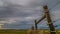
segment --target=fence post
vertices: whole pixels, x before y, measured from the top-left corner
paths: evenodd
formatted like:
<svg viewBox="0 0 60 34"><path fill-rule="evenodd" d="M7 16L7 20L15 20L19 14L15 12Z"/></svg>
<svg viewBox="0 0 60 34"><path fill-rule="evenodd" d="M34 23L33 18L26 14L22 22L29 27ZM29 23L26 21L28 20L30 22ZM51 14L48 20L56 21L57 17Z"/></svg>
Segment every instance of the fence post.
<svg viewBox="0 0 60 34"><path fill-rule="evenodd" d="M55 28L53 24L49 13L48 6L46 5L43 7L45 11L45 13L47 20L50 30L51 34L56 34Z"/></svg>

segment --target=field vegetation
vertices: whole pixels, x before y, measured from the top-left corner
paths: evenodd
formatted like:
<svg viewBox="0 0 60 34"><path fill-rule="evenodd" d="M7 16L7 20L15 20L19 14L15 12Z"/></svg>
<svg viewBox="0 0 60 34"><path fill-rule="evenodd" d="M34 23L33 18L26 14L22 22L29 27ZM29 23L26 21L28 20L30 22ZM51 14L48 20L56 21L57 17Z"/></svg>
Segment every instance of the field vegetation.
<svg viewBox="0 0 60 34"><path fill-rule="evenodd" d="M28 33L32 30L22 30L10 29L6 29L4 30L0 30L0 34L30 34ZM41 34L50 34L49 30L38 30L38 32L36 33ZM60 34L60 30L56 30L56 34Z"/></svg>

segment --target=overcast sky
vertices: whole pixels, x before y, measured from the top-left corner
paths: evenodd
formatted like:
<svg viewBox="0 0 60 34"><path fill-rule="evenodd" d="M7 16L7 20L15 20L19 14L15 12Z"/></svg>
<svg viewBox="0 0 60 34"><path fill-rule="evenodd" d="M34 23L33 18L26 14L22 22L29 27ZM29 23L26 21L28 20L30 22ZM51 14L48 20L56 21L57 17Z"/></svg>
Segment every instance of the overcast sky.
<svg viewBox="0 0 60 34"><path fill-rule="evenodd" d="M48 6L52 20L54 24L55 25L59 25L55 28L59 29L60 27L60 0L0 0L0 23L1 23L5 24L3 26L3 28L9 28L13 29L11 28L15 29L13 28L20 29L30 29L33 25L34 27L34 20L37 19L39 20L44 14L43 6L45 5L49 5ZM38 23L38 28L48 28L48 26L46 20L47 19L43 20L39 25Z"/></svg>

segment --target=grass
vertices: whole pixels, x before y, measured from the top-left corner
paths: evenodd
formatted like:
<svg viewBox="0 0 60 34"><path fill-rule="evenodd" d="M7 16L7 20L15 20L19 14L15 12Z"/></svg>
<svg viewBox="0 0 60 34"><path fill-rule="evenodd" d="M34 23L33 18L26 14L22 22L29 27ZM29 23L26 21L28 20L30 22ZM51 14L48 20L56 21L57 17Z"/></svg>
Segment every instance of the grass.
<svg viewBox="0 0 60 34"><path fill-rule="evenodd" d="M9 29L7 30L0 30L0 34L27 34L27 31L25 30L19 30Z"/></svg>
<svg viewBox="0 0 60 34"><path fill-rule="evenodd" d="M12 29L8 29L6 30L0 30L0 34L28 34L29 30L16 30ZM38 30L38 33L41 34L50 34L49 30ZM60 30L56 30L56 34L60 34Z"/></svg>

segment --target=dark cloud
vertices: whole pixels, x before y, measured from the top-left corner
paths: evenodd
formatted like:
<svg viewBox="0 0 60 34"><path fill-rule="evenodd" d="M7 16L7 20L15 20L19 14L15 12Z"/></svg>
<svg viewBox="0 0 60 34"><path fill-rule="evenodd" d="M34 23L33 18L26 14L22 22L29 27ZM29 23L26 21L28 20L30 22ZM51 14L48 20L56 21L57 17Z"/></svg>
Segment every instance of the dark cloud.
<svg viewBox="0 0 60 34"><path fill-rule="evenodd" d="M13 15L13 11L10 9L8 8L4 8L0 10L0 18L4 18L9 17L12 15Z"/></svg>
<svg viewBox="0 0 60 34"><path fill-rule="evenodd" d="M59 0L58 1L55 0L35 0L32 2L29 1L28 3L26 3L27 0L26 1L25 0L22 2L22 4L18 4L21 3L21 2L17 2L18 0L3 0L2 2L3 2L3 6L1 6L1 8L0 8L0 18L2 18L2 19L0 19L0 21L5 21L8 18L8 19L13 19L13 22L15 19L16 23L11 23L12 24L4 23L5 25L4 25L4 28L26 28L27 29L27 28L30 28L32 25L31 24L34 24L34 19L37 19L38 18L39 19L42 15L44 15L44 11L43 11L43 5L46 5L47 3L48 7L49 7L49 9L52 8ZM47 24L45 23L45 26L44 23L43 24L45 27ZM50 10L50 12L55 10ZM22 26L21 24L23 24ZM22 0L19 1L22 1ZM16 1L16 4L15 1ZM32 1L32 0L31 1ZM14 2L13 1L14 1ZM59 12L59 11L58 11ZM54 12L53 12L54 13ZM56 18L57 19L57 18ZM44 22L44 21L43 21ZM17 25L18 24L18 25ZM29 24L30 24L30 25ZM28 25L29 25L29 26Z"/></svg>

